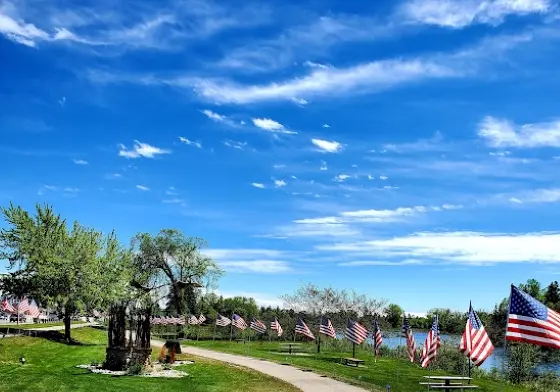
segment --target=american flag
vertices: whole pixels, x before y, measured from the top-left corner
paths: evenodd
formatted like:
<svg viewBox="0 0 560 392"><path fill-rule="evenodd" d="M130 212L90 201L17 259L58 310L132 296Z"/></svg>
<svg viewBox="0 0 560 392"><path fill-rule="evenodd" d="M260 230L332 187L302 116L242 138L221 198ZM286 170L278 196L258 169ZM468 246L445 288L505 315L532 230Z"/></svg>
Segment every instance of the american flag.
<svg viewBox="0 0 560 392"><path fill-rule="evenodd" d="M380 345L381 347L383 341L382 337L382 333L379 327L378 321L376 319L373 323L372 336L374 347L375 355L377 356L379 355Z"/></svg>
<svg viewBox="0 0 560 392"><path fill-rule="evenodd" d="M366 328L357 322L350 319L348 321L345 333L345 337L352 342L356 344L361 344L367 337L368 332Z"/></svg>
<svg viewBox="0 0 560 392"><path fill-rule="evenodd" d="M413 363L415 358L416 352L416 345L414 336L409 324L408 320L404 314L403 316L403 320L402 329L403 335L406 339L407 345L407 349L409 360Z"/></svg>
<svg viewBox="0 0 560 392"><path fill-rule="evenodd" d="M560 349L560 314L550 309L529 295L512 285L506 333L506 340L530 343L536 345Z"/></svg>
<svg viewBox="0 0 560 392"><path fill-rule="evenodd" d="M160 320L159 317L155 317L153 315L150 321L150 322L152 325L156 325L160 324Z"/></svg>
<svg viewBox="0 0 560 392"><path fill-rule="evenodd" d="M426 338L425 344L423 348L421 360L421 367L426 368L432 360L436 358L437 354L437 351L441 344L439 331L438 324L438 316L434 315L432 327L428 334Z"/></svg>
<svg viewBox="0 0 560 392"><path fill-rule="evenodd" d="M475 366L479 366L491 355L494 350L494 347L481 321L476 313L470 304L469 313L465 329L459 346L459 350L467 355L471 360Z"/></svg>
<svg viewBox="0 0 560 392"><path fill-rule="evenodd" d="M295 333L301 334L311 339L315 340L315 338L308 326L305 323L299 316L295 327Z"/></svg>
<svg viewBox="0 0 560 392"><path fill-rule="evenodd" d="M266 329L266 325L259 320L254 317L253 317L251 322L250 324L250 328L260 333L265 333Z"/></svg>
<svg viewBox="0 0 560 392"><path fill-rule="evenodd" d="M283 330L276 317L271 323L271 327L270 325L271 330L276 330L277 332L278 337L282 336L283 332Z"/></svg>
<svg viewBox="0 0 560 392"><path fill-rule="evenodd" d="M2 310L3 310L9 313L15 313L16 310L15 309L8 301L6 297L5 297L2 302L1 306Z"/></svg>
<svg viewBox="0 0 560 392"><path fill-rule="evenodd" d="M176 323L179 325L185 325L186 323L184 316L179 316L175 318Z"/></svg>
<svg viewBox="0 0 560 392"><path fill-rule="evenodd" d="M219 314L217 314L216 323L217 326L221 326L223 327L227 326L231 324L231 320L230 319Z"/></svg>
<svg viewBox="0 0 560 392"><path fill-rule="evenodd" d="M16 307L18 314L22 314L28 311L29 309L29 302L27 298L25 297L19 301L19 302Z"/></svg>
<svg viewBox="0 0 560 392"><path fill-rule="evenodd" d="M199 324L199 320L196 316L192 315L190 315L188 319L188 324L193 325L197 325Z"/></svg>
<svg viewBox="0 0 560 392"><path fill-rule="evenodd" d="M234 313L232 319L232 325L241 330L245 330L248 326L243 318L238 315Z"/></svg>
<svg viewBox="0 0 560 392"><path fill-rule="evenodd" d="M34 318L38 318L40 315L41 314L36 302L34 300L29 306L28 310L28 314Z"/></svg>
<svg viewBox="0 0 560 392"><path fill-rule="evenodd" d="M320 333L328 336L332 338L336 338L336 333L330 319L322 316L319 331Z"/></svg>
<svg viewBox="0 0 560 392"><path fill-rule="evenodd" d="M206 317L203 315L201 313L198 319L198 321L199 325L205 322L206 321Z"/></svg>

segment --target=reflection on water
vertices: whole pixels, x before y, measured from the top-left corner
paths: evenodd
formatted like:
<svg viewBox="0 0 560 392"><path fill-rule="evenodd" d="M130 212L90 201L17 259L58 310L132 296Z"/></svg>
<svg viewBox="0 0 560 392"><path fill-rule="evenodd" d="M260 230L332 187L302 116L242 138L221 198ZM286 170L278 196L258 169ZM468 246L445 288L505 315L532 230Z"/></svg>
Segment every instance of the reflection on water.
<svg viewBox="0 0 560 392"><path fill-rule="evenodd" d="M504 348L496 348L494 352L483 364L481 368L488 371L494 368L501 370L505 367L504 359L505 360ZM403 346L406 344L405 339L397 334L385 333L383 336L383 344L390 348L395 348L399 346ZM554 372L560 375L560 363L556 362L543 364L538 365L537 370L540 373ZM442 334L440 339L450 344L459 345L460 340L460 336L446 335ZM427 336L427 333L419 332L414 332L414 335L417 347L421 348L423 345ZM341 334L337 337L343 338L343 334ZM371 345L371 339L368 339Z"/></svg>

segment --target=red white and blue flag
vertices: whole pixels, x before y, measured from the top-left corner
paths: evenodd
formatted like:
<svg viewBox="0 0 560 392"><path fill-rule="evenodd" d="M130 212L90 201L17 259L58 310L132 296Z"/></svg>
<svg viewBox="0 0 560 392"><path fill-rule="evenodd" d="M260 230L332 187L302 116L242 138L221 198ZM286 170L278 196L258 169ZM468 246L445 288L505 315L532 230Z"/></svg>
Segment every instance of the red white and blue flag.
<svg viewBox="0 0 560 392"><path fill-rule="evenodd" d="M278 337L282 336L283 332L283 330L277 319L276 317L271 323L271 327L270 325L271 330L273 330L277 331L277 333Z"/></svg>
<svg viewBox="0 0 560 392"><path fill-rule="evenodd" d="M426 338L422 353L421 362L421 367L426 368L432 360L436 358L438 350L441 344L438 322L438 316L434 315L432 327L429 332Z"/></svg>
<svg viewBox="0 0 560 392"><path fill-rule="evenodd" d="M8 300L6 296L2 301L1 307L3 311L5 311L9 313L15 313L16 310Z"/></svg>
<svg viewBox="0 0 560 392"><path fill-rule="evenodd" d="M248 326L244 319L240 316L236 314L233 314L232 321L233 326L241 330L245 330Z"/></svg>
<svg viewBox="0 0 560 392"><path fill-rule="evenodd" d="M466 327L459 346L459 350L464 353L469 358L475 366L479 366L494 352L494 347L481 321L476 313L473 309L471 303L470 307Z"/></svg>
<svg viewBox="0 0 560 392"><path fill-rule="evenodd" d="M332 324L330 319L322 316L319 331L320 333L328 336L332 338L336 338L336 332Z"/></svg>
<svg viewBox="0 0 560 392"><path fill-rule="evenodd" d="M365 341L367 337L368 333L367 329L363 326L357 322L350 319L348 319L347 328L346 327L345 337L352 342L359 345Z"/></svg>
<svg viewBox="0 0 560 392"><path fill-rule="evenodd" d="M261 334L266 332L266 325L259 320L254 317L253 317L251 322L250 324L250 328Z"/></svg>
<svg viewBox="0 0 560 392"><path fill-rule="evenodd" d="M202 314L201 313L198 319L198 323L199 325L205 322L206 321L206 317Z"/></svg>
<svg viewBox="0 0 560 392"><path fill-rule="evenodd" d="M223 327L227 326L231 324L231 320L223 315L217 314L216 323L217 326L221 326Z"/></svg>
<svg viewBox="0 0 560 392"><path fill-rule="evenodd" d="M382 337L382 333L379 327L379 325L377 320L376 319L373 323L372 336L374 348L375 355L378 356L383 341Z"/></svg>
<svg viewBox="0 0 560 392"><path fill-rule="evenodd" d="M560 314L548 308L531 296L512 285L511 291L506 333L506 340L529 343L536 345L560 349Z"/></svg>
<svg viewBox="0 0 560 392"><path fill-rule="evenodd" d="M315 340L315 338L313 334L306 324L305 323L299 316L295 327L295 333L304 335L305 336L311 339Z"/></svg>
<svg viewBox="0 0 560 392"><path fill-rule="evenodd" d="M405 315L403 315L403 321L402 328L403 336L405 337L407 345L407 351L410 362L414 362L416 354L416 345L414 336L409 324L409 322Z"/></svg>
<svg viewBox="0 0 560 392"><path fill-rule="evenodd" d="M196 316L192 315L190 315L188 319L188 324L193 325L197 325L199 324L199 320Z"/></svg>

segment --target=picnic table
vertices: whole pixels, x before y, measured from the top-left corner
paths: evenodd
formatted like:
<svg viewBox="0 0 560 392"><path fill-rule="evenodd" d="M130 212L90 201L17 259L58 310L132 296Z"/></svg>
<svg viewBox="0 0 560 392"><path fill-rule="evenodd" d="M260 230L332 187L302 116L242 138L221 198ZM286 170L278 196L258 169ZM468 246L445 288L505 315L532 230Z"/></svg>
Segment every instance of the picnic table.
<svg viewBox="0 0 560 392"><path fill-rule="evenodd" d="M365 363L365 361L360 359L354 358L342 358L341 360L344 365L349 366L359 367L359 365L361 365Z"/></svg>
<svg viewBox="0 0 560 392"><path fill-rule="evenodd" d="M238 343L243 342L245 345L246 340L244 339L235 339L236 343Z"/></svg>
<svg viewBox="0 0 560 392"><path fill-rule="evenodd" d="M289 354L291 355L293 353L297 351L301 351L301 344L299 343L286 343L280 345L280 350L284 352L287 348Z"/></svg>
<svg viewBox="0 0 560 392"><path fill-rule="evenodd" d="M462 391L470 389L475 389L479 386L469 384L465 384L466 381L470 381L472 379L469 377L453 376L424 376L425 379L432 380L436 381L424 382L420 382L420 385L426 385L428 388L428 390L443 390L446 392L450 392L453 390L458 390Z"/></svg>

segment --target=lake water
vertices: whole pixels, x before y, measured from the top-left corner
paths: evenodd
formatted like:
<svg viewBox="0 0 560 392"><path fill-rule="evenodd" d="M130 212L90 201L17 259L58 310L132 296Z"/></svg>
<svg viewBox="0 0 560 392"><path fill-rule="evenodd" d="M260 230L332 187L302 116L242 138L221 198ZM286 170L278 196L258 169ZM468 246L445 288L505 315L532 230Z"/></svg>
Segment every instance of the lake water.
<svg viewBox="0 0 560 392"><path fill-rule="evenodd" d="M494 352L483 364L481 368L485 370L491 370L493 367L499 370L503 369L505 357L504 350L503 348L495 348ZM398 334L384 333L383 336L383 345L384 345L390 348L394 348L406 345L406 342L404 338ZM547 363L538 365L537 370L540 373L554 372L560 375L560 363ZM442 334L441 337L442 341L458 346L460 341L460 336L446 335ZM422 348L427 336L427 333L419 332L414 332L414 335L417 347ZM343 333L336 337L343 338ZM370 344L372 343L370 338L368 338Z"/></svg>

